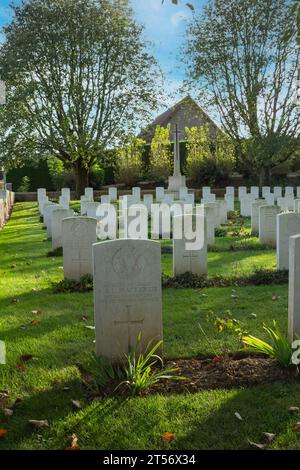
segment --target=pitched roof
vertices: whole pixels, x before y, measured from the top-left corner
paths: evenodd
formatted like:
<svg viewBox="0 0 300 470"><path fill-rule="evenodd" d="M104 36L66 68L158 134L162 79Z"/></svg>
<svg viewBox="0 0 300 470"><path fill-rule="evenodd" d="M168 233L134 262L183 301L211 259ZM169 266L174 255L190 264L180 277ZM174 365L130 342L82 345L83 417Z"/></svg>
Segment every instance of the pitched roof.
<svg viewBox="0 0 300 470"><path fill-rule="evenodd" d="M174 105L158 116L146 129L141 132L140 136L148 142L150 142L154 135L156 126L166 127L171 124L177 123L182 130L186 127L200 126L206 124L210 126L212 132L215 133L218 127L212 120L190 96L188 95ZM169 140L173 140L172 134Z"/></svg>

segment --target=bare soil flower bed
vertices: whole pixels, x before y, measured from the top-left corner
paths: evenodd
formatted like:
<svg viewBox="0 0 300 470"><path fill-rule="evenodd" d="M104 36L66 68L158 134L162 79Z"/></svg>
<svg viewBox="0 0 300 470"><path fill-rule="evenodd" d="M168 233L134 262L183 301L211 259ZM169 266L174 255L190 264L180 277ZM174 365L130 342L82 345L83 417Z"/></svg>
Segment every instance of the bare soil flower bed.
<svg viewBox="0 0 300 470"><path fill-rule="evenodd" d="M166 367L175 367L179 368L178 375L185 376L186 380L164 380L144 391L144 395L159 393L165 395L169 394L189 393L197 392L201 390L218 389L226 389L246 387L277 382L281 382L290 383L299 381L298 370L295 366L284 368L280 367L276 361L269 358L250 356L246 357L236 356L231 356L225 362L222 357L200 359L180 359L166 362ZM100 396L114 395L129 396L131 392L127 386L123 385L116 390L119 382L114 380L100 388Z"/></svg>

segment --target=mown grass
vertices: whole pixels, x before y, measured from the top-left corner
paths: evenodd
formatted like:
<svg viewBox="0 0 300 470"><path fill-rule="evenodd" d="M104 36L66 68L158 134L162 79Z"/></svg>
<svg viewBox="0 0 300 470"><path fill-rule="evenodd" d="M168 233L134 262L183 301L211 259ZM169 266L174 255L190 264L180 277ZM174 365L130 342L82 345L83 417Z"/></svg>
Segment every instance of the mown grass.
<svg viewBox="0 0 300 470"><path fill-rule="evenodd" d="M8 428L7 438L0 441L0 449L56 449L66 447L69 434L74 432L78 435L80 448L101 449L157 449L165 447L160 436L165 431L175 432L176 438L171 447L179 449L239 449L248 447L247 439L259 442L262 438L261 432L275 432L277 436L271 448L299 448L298 434L291 431L291 423L300 419L288 413L287 406L300 404L299 386L278 384L245 390L212 391L176 396L152 396L127 400L107 399L92 403L87 400L82 387L79 366L89 369L93 361L94 331L88 327L93 325L93 301L91 293L53 294L52 283L62 279L62 257L46 257L51 245L40 223L35 203L16 204L10 223L0 233L0 339L7 343L7 365L0 365L0 390L8 390L9 396L8 407L19 397L13 417L7 418L0 413L0 428ZM163 295L164 350L166 358L192 357L200 355L213 355L222 350L222 340L216 333L212 324L206 322L207 313L211 310L220 315L229 308L251 334L262 334L262 323L276 319L284 329L287 322L287 286L250 286L241 288L179 289L164 289ZM230 276L235 262L250 270L259 264L270 269L274 264L274 251L227 252L209 253L209 272ZM50 429L34 430L28 424L28 419L49 419ZM171 254L163 258L163 269L171 271ZM20 356L30 353L34 357L20 368ZM75 410L70 400L81 400L82 410ZM205 341L200 331L199 324L204 328L210 341ZM234 338L228 343L232 352L237 348ZM241 422L233 415L237 411L245 418Z"/></svg>

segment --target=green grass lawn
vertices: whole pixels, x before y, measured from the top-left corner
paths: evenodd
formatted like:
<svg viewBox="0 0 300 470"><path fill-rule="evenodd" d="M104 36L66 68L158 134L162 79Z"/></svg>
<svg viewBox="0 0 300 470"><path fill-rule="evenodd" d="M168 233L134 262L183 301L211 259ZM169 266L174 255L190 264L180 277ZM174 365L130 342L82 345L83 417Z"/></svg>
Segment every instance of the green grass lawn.
<svg viewBox="0 0 300 470"><path fill-rule="evenodd" d="M0 427L8 430L7 438L0 440L0 449L58 449L66 447L68 437L73 431L77 434L81 449L154 449L165 448L160 435L166 431L175 432L176 438L170 447L177 449L237 449L248 448L247 438L258 443L262 441L262 432L273 432L277 435L270 448L299 448L299 434L291 431L291 424L300 418L289 414L287 406L300 406L300 386L279 384L257 387L251 389L206 391L190 394L125 399L106 399L92 403L86 399L81 384L80 365L88 370L93 361L94 331L88 327L93 325L93 301L91 293L53 294L52 283L63 279L62 257L51 258L46 256L51 247L39 219L36 203L15 204L11 220L0 234L0 339L7 343L7 365L0 365L0 390L9 392L8 408L18 397L19 403L15 406L13 416L6 418L0 413ZM209 311L221 314L229 309L248 331L263 337L262 324L276 319L283 329L287 325L287 285L254 287L194 289L164 289L163 296L164 351L167 358L191 357L202 355L214 355L222 351L222 341L206 318ZM271 268L275 267L275 255L273 250L240 251L234 252L227 251L209 252L209 275L233 275L236 271L247 273L259 266ZM48 419L50 427L44 430L33 430L27 422L31 419ZM163 271L170 274L172 270L172 255L163 255ZM20 368L20 355L30 354L35 357ZM81 410L74 409L71 399L81 401ZM229 344L231 352L238 347L233 337ZM199 324L205 329L209 342L204 340ZM237 411L244 417L240 422L233 414ZM38 316L32 311L41 311Z"/></svg>

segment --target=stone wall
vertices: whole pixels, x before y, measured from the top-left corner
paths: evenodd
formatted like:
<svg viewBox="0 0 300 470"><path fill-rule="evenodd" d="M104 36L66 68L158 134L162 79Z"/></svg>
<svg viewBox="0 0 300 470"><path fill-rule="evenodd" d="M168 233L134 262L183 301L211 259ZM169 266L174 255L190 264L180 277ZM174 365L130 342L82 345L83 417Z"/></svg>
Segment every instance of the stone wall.
<svg viewBox="0 0 300 470"><path fill-rule="evenodd" d="M0 191L0 228L2 228L5 224L9 217L12 210L15 199L15 195L16 194L11 191L3 190L4 191Z"/></svg>

